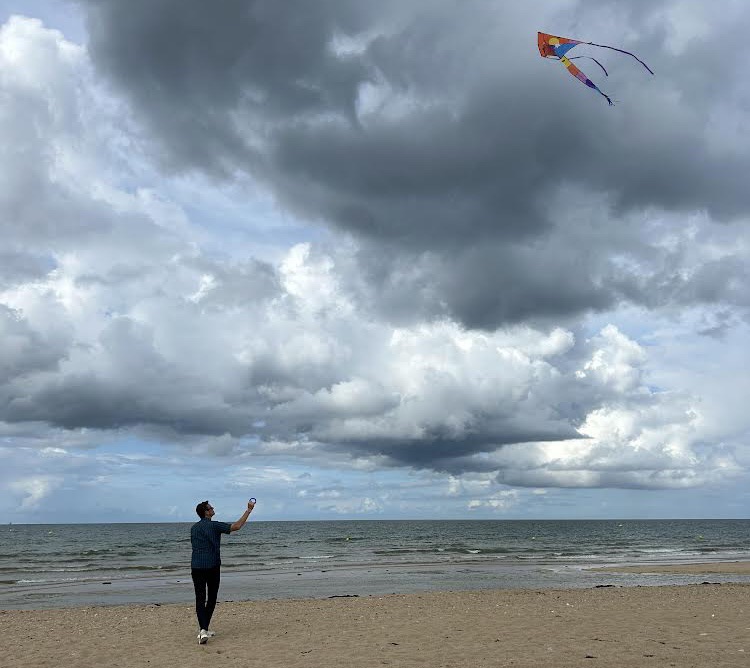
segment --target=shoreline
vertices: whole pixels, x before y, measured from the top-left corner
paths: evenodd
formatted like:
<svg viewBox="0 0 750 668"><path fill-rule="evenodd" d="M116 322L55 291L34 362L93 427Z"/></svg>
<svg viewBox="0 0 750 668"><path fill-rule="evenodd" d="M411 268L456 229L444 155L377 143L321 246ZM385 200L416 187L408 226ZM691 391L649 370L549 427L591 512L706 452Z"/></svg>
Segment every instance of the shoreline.
<svg viewBox="0 0 750 668"><path fill-rule="evenodd" d="M331 597L360 597L453 591L501 591L551 589L570 590L604 587L685 586L701 584L710 578L712 582L750 584L750 561L691 562L636 564L570 564L564 565L499 563L479 565L390 565L386 567L361 566L342 569L337 568L275 571L223 571L220 601L321 600ZM133 578L13 585L0 588L0 610L46 610L102 606L183 604L192 601L193 591L189 570L164 577L145 576Z"/></svg>
<svg viewBox="0 0 750 668"><path fill-rule="evenodd" d="M750 575L750 561L736 561L704 562L690 562L666 564L660 563L633 565L600 566L588 569L597 572L629 573L646 574L689 574L693 575L726 574Z"/></svg>
<svg viewBox="0 0 750 668"><path fill-rule="evenodd" d="M746 666L750 652L747 615L750 608L750 584L725 584L567 589L490 590L339 597L327 599L288 599L219 603L211 627L218 635L203 646L197 644L193 603L89 607L46 610L16 610L0 612L5 642L3 657L6 668L23 668L66 663L77 668L111 665L127 668L150 665L205 666L208 660L228 666L299 667L312 666L369 668L382 665L469 668L512 665L517 668L547 665L564 668L589 664L607 668L644 666Z"/></svg>

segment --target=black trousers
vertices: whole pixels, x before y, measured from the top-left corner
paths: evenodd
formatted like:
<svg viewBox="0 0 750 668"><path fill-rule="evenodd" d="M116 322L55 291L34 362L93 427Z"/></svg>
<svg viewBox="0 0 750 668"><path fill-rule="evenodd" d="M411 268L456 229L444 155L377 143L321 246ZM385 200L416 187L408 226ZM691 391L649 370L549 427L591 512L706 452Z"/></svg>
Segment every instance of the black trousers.
<svg viewBox="0 0 750 668"><path fill-rule="evenodd" d="M216 605L220 582L220 566L215 568L201 569L192 569L191 574L195 590L196 604L196 612L200 629L208 630L211 619Z"/></svg>

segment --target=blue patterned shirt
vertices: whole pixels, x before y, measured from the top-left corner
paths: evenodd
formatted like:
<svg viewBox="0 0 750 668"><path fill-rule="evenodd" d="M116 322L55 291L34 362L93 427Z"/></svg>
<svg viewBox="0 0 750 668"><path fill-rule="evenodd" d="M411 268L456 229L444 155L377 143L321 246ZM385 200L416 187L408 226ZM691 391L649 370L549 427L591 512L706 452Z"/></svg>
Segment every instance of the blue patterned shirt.
<svg viewBox="0 0 750 668"><path fill-rule="evenodd" d="M220 542L222 533L229 534L231 530L231 523L212 521L207 518L203 518L191 526L191 540L192 550L191 569L202 569L218 567L221 563L220 554Z"/></svg>

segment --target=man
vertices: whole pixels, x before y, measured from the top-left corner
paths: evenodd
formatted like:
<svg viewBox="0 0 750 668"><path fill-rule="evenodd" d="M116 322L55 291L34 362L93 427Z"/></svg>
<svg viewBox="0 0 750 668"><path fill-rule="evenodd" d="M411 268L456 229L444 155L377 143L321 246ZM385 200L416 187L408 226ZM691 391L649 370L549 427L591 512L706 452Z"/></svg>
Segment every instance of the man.
<svg viewBox="0 0 750 668"><path fill-rule="evenodd" d="M245 524L255 505L255 499L251 499L241 517L235 523L213 522L214 509L207 500L196 505L196 512L201 519L191 526L191 541L192 549L191 572L196 598L196 612L200 629L198 637L199 644L205 644L215 633L209 630L210 621L215 608L220 584L220 546L221 534L227 534L240 530Z"/></svg>

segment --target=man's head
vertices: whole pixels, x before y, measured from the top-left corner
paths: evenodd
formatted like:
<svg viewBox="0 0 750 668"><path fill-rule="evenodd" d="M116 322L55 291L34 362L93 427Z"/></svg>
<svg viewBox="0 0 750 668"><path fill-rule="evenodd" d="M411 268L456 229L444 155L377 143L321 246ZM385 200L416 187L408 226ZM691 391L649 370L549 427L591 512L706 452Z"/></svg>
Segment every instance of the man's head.
<svg viewBox="0 0 750 668"><path fill-rule="evenodd" d="M211 518L215 514L213 508L210 504L208 500L199 503L196 507L196 513L201 519L206 518Z"/></svg>

